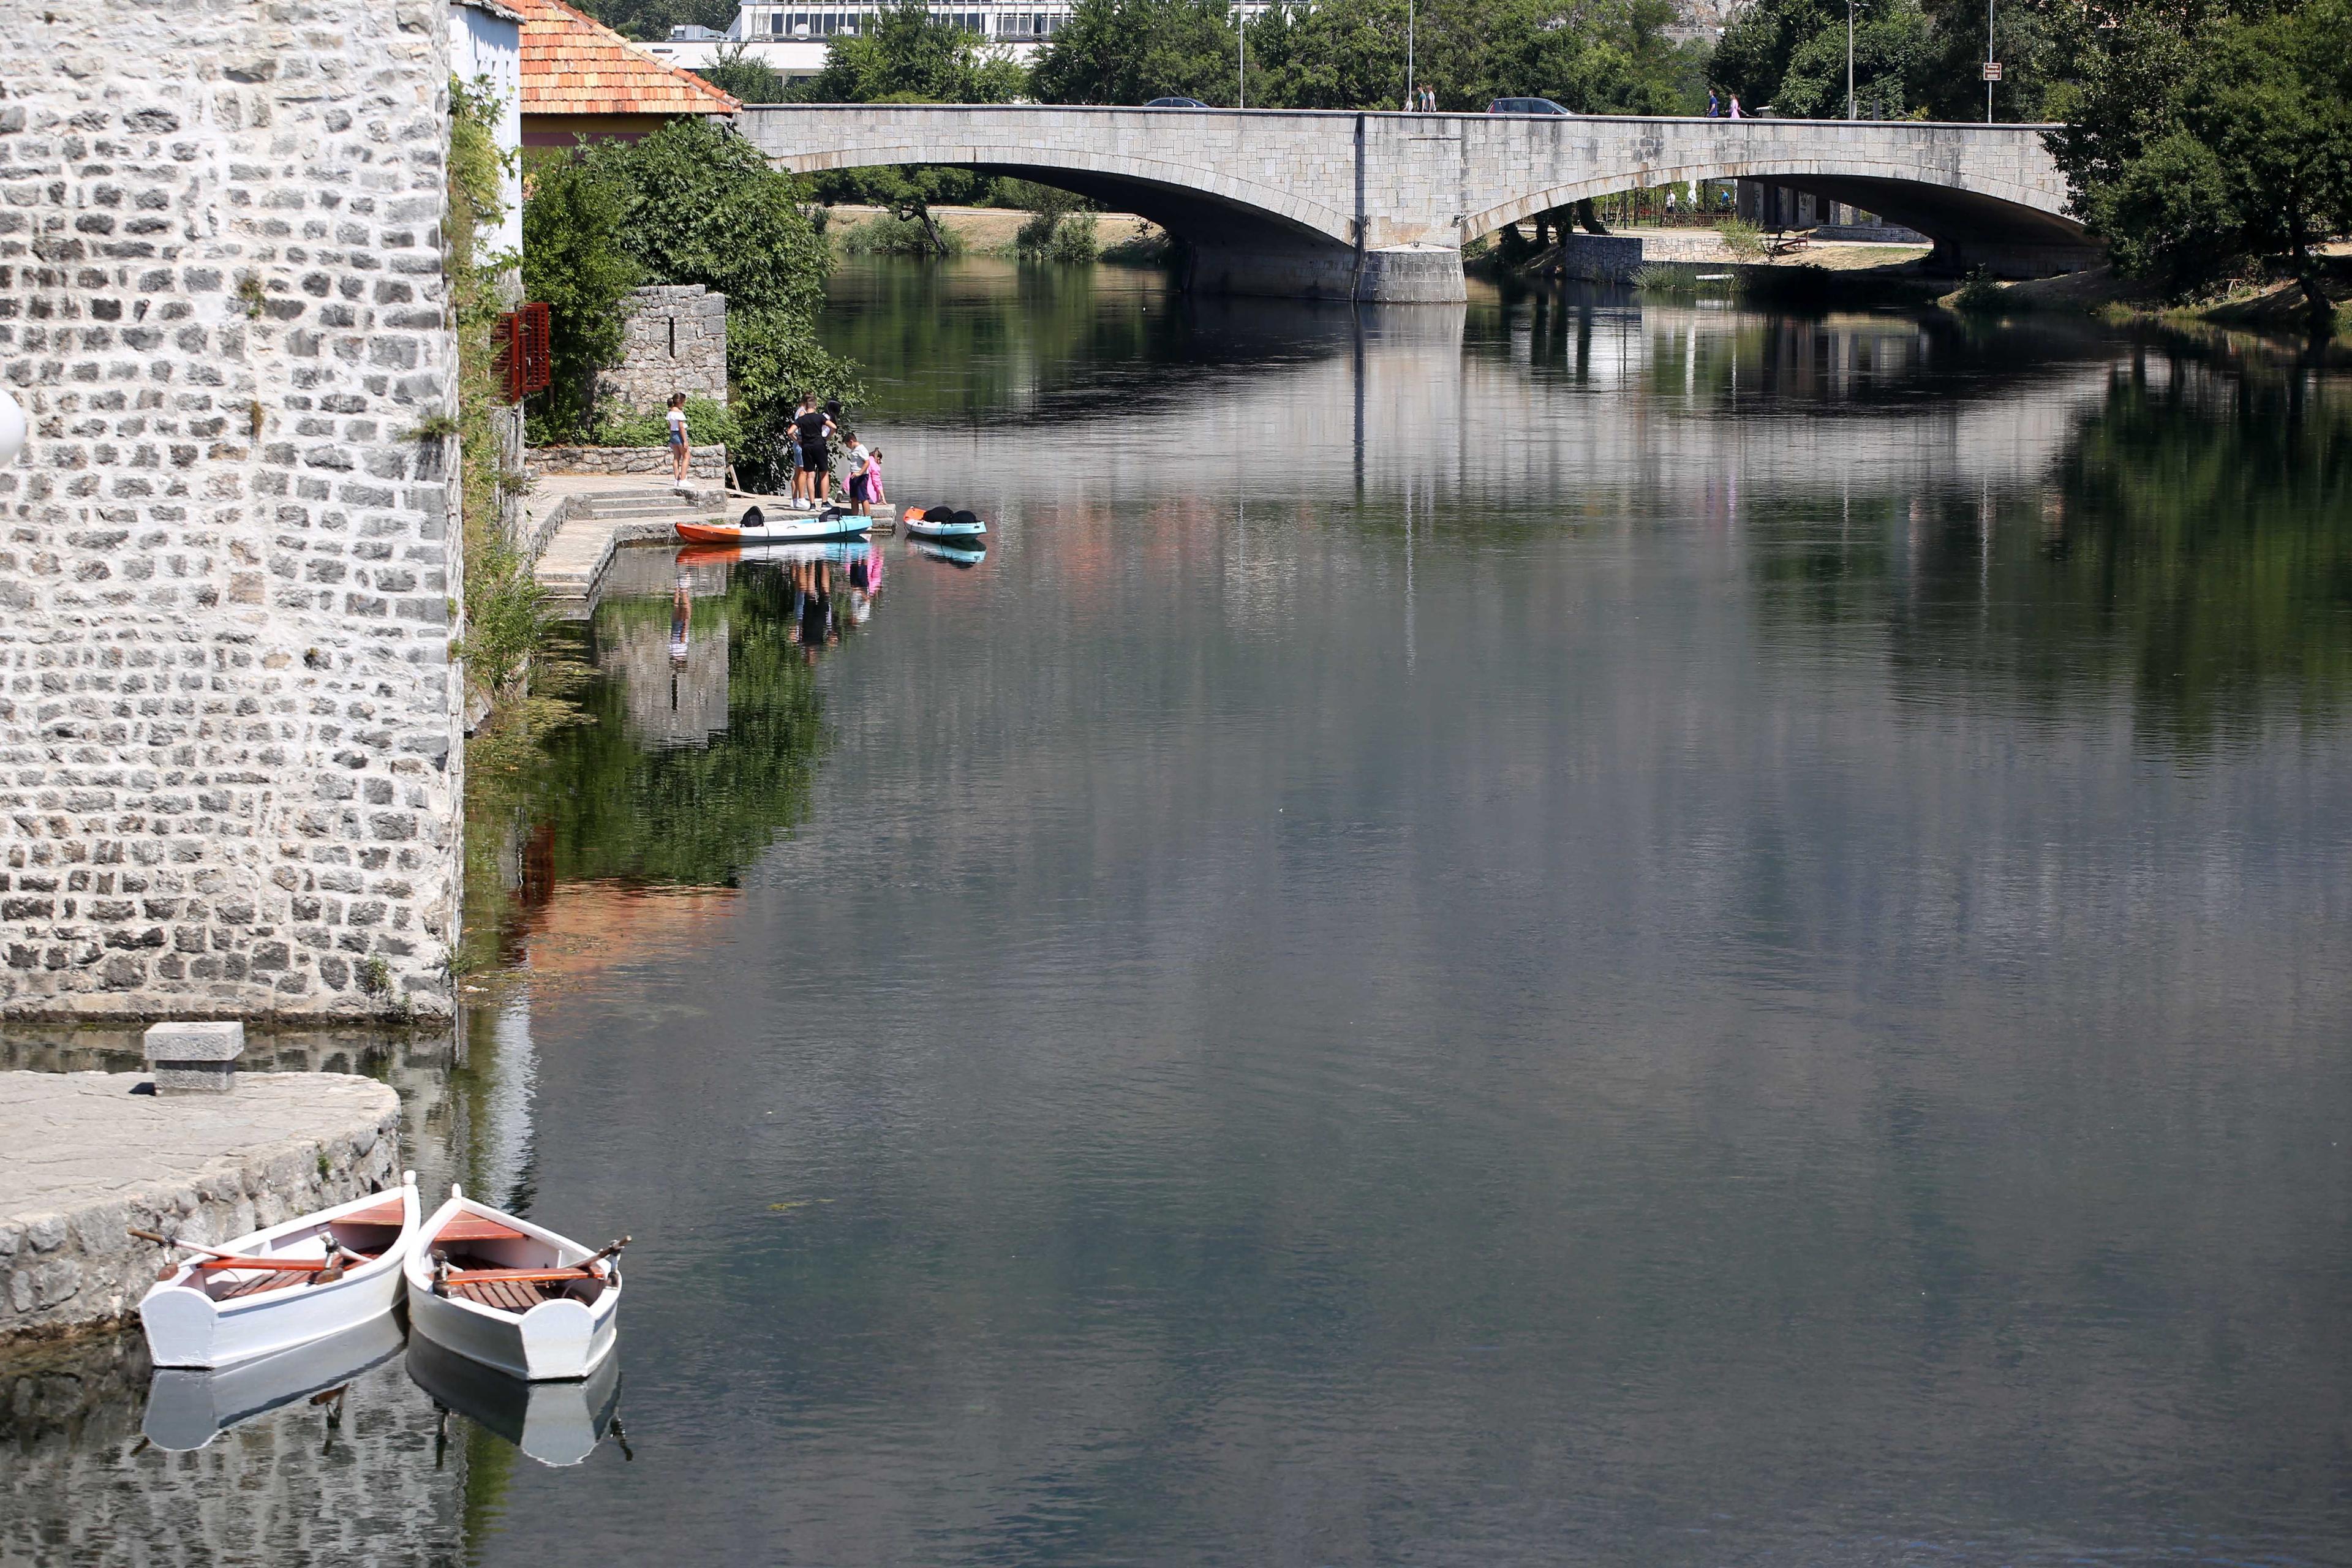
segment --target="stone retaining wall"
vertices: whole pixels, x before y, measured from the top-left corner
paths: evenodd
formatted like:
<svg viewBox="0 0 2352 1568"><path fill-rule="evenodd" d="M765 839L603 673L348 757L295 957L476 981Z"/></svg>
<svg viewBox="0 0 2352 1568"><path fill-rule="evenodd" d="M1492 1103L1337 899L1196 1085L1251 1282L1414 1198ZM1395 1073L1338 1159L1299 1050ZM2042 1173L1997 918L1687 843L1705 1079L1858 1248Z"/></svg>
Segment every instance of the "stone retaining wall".
<svg viewBox="0 0 2352 1568"><path fill-rule="evenodd" d="M162 1249L126 1235L133 1226L209 1244L396 1184L401 1105L393 1089L364 1078L317 1073L241 1075L234 1093L152 1097L130 1092L146 1075L127 1073L0 1073L0 1338L71 1331L119 1321L132 1312L159 1269Z"/></svg>
<svg viewBox="0 0 2352 1568"><path fill-rule="evenodd" d="M450 72L444 0L310 0L299 6L79 0L7 8L0 48L0 374L28 408L32 436L19 461L0 470L0 1015L131 1018L450 1012L446 960L457 922L463 683L448 652L462 576L454 467L455 355L440 257Z"/></svg>
<svg viewBox="0 0 2352 1568"><path fill-rule="evenodd" d="M728 400L727 299L698 285L653 285L635 289L624 302L624 342L620 363L597 373L594 400L599 408L667 409L668 398L677 392L725 404Z"/></svg>
<svg viewBox="0 0 2352 1568"><path fill-rule="evenodd" d="M526 456L528 470L534 479L543 475L664 475L672 471L668 447L547 447L531 449ZM725 484L726 449L722 445L689 446L688 477Z"/></svg>

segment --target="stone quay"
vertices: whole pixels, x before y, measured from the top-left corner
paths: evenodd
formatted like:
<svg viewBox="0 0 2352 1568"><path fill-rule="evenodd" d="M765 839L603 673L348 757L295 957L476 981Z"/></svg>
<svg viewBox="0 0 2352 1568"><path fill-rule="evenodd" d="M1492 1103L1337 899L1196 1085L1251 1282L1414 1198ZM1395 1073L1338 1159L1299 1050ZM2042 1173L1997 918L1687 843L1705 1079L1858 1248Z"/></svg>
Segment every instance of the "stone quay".
<svg viewBox="0 0 2352 1568"><path fill-rule="evenodd" d="M218 1074L231 1088L209 1085L222 1046L212 1058L162 1056L154 1074L0 1072L0 1342L114 1325L129 1317L171 1252L127 1234L133 1226L209 1245L339 1202L393 1187L399 1179L401 1103L394 1089L368 1079L329 1073ZM187 1053L194 1043L184 1032L149 1040L149 1050ZM176 1072L187 1088L158 1092L159 1080Z"/></svg>

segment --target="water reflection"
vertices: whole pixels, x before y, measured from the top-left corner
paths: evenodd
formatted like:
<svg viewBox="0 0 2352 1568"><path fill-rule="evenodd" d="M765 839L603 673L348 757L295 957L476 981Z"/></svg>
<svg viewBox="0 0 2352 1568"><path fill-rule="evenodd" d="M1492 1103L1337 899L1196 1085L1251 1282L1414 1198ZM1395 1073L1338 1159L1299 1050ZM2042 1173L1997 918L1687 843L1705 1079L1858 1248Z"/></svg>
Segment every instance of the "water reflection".
<svg viewBox="0 0 2352 1568"><path fill-rule="evenodd" d="M463 1415L542 1466L563 1468L583 1463L609 1437L625 1459L635 1459L620 1419L621 1355L609 1354L585 1381L530 1383L475 1362L421 1336L413 1336L408 1343L406 1363L411 1379L430 1396L437 1411Z"/></svg>
<svg viewBox="0 0 2352 1568"><path fill-rule="evenodd" d="M201 1448L226 1431L300 1399L321 1412L324 1424L321 1452L331 1448L349 1413L351 1385L368 1371L401 1353L404 1337L399 1318L389 1312L326 1338L222 1370L156 1369L149 1388L142 1432L157 1448L176 1452Z"/></svg>

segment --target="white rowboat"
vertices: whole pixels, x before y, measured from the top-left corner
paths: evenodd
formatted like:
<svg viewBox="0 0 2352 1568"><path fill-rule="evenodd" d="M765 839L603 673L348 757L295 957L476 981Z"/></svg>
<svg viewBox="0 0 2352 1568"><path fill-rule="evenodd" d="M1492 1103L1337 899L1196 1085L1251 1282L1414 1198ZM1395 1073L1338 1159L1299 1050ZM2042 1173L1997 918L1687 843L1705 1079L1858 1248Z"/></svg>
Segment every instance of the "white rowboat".
<svg viewBox="0 0 2352 1568"><path fill-rule="evenodd" d="M578 1242L463 1195L454 1185L450 1198L424 1223L404 1263L411 1323L416 1331L452 1352L532 1382L586 1378L611 1354L616 1339L622 1278L616 1262L595 1262L602 1256Z"/></svg>
<svg viewBox="0 0 2352 1568"><path fill-rule="evenodd" d="M419 1206L411 1172L395 1193L369 1195L232 1239L168 1273L143 1296L139 1309L154 1364L165 1368L220 1368L292 1349L366 1322L390 1311L400 1291L402 1261L416 1231ZM328 1266L330 1239L345 1253L340 1278Z"/></svg>

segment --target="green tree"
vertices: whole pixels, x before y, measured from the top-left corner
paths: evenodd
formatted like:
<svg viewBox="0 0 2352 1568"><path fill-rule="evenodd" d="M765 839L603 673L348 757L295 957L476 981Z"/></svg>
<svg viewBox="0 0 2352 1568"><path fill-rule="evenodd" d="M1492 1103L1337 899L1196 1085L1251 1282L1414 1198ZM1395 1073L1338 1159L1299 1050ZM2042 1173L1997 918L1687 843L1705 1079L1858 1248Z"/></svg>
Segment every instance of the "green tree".
<svg viewBox="0 0 2352 1568"><path fill-rule="evenodd" d="M841 103L893 102L949 103L1003 103L1019 97L1026 87L1026 72L1007 53L985 47L978 36L931 13L923 0L898 0L869 16L861 32L835 35L829 43L825 65L796 95L801 101Z"/></svg>
<svg viewBox="0 0 2352 1568"><path fill-rule="evenodd" d="M1583 112L1672 113L1693 108L1699 89L1699 47L1675 45L1665 34L1676 16L1671 0L1587 0L1564 15L1557 0L1426 0L1417 5L1416 68L1444 108L1475 110L1497 96L1540 95ZM1084 0L1032 73L1038 97L1050 102L1135 103L1181 93L1222 106L1236 99L1239 41L1228 15L1217 0ZM1249 24L1249 102L1254 105L1331 109L1398 107L1405 96L1407 0L1324 0L1316 5L1272 8Z"/></svg>
<svg viewBox="0 0 2352 1568"><path fill-rule="evenodd" d="M624 186L603 165L559 153L532 160L523 215L523 283L526 298L550 306L551 384L533 399L531 438L536 442L570 437L583 427L590 414L594 374L618 358L623 335L622 301L646 279L643 268L624 247L619 232L631 198Z"/></svg>
<svg viewBox="0 0 2352 1568"><path fill-rule="evenodd" d="M623 35L644 42L666 39L674 26L699 26L724 33L739 9L737 0L580 0L579 8Z"/></svg>
<svg viewBox="0 0 2352 1568"><path fill-rule="evenodd" d="M1757 0L1726 30L1709 64L1709 75L1717 87L1738 97L1749 111L1769 107L1780 115L1797 118L1843 118L1846 112L1847 9L1843 0ZM1930 94L1932 53L1927 16L1916 0L1864 0L1856 8L1853 41L1855 93L1864 112L1885 119L1903 118L1926 106Z"/></svg>
<svg viewBox="0 0 2352 1568"><path fill-rule="evenodd" d="M1081 104L1140 104L1161 96L1190 96L1215 105L1232 105L1236 92L1239 40L1226 0L1079 0L1068 20L1036 61L1032 71L1033 90L1041 102Z"/></svg>
<svg viewBox="0 0 2352 1568"><path fill-rule="evenodd" d="M2184 16L2177 5L2126 0L2076 16L2075 34L2085 41L2080 81L2055 97L2067 125L2051 137L2053 153L2068 174L2077 214L2108 241L2118 268L2179 296L2192 293L2246 263L2279 265L2301 285L2315 331L2332 328L2335 314L2318 247L2352 223L2352 0L2307 0L2274 8L2200 5Z"/></svg>
<svg viewBox="0 0 2352 1568"><path fill-rule="evenodd" d="M831 40L824 69L794 90L797 100L821 102L1000 103L1011 101L1027 90L1027 71L1003 52L984 47L978 36L931 13L922 0L898 0L871 16L860 33L837 35ZM911 165L839 172L820 176L815 188L826 202L860 202L882 206L901 219L919 223L933 255L946 255L949 247L931 214L932 206L971 203L981 195L988 181L968 170Z"/></svg>
<svg viewBox="0 0 2352 1568"><path fill-rule="evenodd" d="M802 208L799 182L772 168L749 142L701 117L684 117L634 142L600 142L586 160L623 195L616 237L648 282L702 285L728 297L730 400L742 436L738 465L764 477L779 459L793 400L804 389L842 396L856 391L850 370L818 345L814 328L831 264L831 251Z"/></svg>
<svg viewBox="0 0 2352 1568"><path fill-rule="evenodd" d="M746 104L770 104L785 102L793 95L784 77L767 64L749 57L743 45L721 48L711 63L696 70L695 74Z"/></svg>

